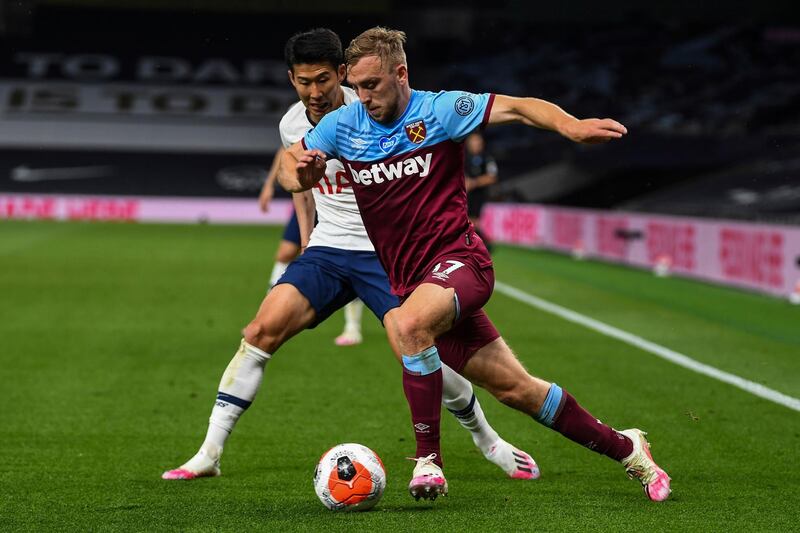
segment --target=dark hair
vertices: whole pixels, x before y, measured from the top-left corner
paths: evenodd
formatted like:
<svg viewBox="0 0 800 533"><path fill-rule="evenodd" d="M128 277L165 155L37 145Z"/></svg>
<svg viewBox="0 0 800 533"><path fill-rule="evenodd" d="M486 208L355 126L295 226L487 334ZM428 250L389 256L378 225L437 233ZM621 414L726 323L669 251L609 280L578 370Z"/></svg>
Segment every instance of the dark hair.
<svg viewBox="0 0 800 533"><path fill-rule="evenodd" d="M328 28L317 28L308 31L295 34L287 41L285 48L285 58L287 65L290 69L299 64L315 64L328 63L335 69L345 62L341 42L337 34Z"/></svg>

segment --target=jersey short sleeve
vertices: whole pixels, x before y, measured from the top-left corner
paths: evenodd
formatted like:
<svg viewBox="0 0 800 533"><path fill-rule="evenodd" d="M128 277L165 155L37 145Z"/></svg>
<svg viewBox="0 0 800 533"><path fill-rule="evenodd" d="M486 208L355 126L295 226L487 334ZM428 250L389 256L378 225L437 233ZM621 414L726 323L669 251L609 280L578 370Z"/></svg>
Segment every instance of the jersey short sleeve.
<svg viewBox="0 0 800 533"><path fill-rule="evenodd" d="M324 116L317 126L307 132L302 140L304 148L308 150L317 149L322 151L330 157L339 158L339 153L336 141L336 131L339 117L344 106Z"/></svg>
<svg viewBox="0 0 800 533"><path fill-rule="evenodd" d="M488 120L488 115L495 95L489 93L477 94L459 91L442 91L433 98L433 112L436 118L453 141L460 141Z"/></svg>

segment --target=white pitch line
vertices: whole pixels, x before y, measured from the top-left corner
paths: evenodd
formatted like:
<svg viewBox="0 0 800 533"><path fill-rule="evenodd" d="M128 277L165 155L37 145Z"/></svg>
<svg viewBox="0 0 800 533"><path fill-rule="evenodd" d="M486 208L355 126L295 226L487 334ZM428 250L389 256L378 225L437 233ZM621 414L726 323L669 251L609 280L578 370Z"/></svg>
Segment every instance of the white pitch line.
<svg viewBox="0 0 800 533"><path fill-rule="evenodd" d="M495 288L500 293L544 311L551 313L571 322L579 324L600 333L634 346L683 367L734 386L754 395L784 406L796 411L800 411L800 399L782 393L759 384L699 362L685 355L599 321L566 308L542 299L499 281L496 281Z"/></svg>

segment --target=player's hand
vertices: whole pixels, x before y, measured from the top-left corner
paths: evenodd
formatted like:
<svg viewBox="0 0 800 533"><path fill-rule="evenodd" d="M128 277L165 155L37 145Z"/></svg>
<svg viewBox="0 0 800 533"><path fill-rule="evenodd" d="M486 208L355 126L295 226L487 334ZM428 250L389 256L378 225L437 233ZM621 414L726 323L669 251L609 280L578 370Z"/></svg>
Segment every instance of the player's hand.
<svg viewBox="0 0 800 533"><path fill-rule="evenodd" d="M576 120L567 124L562 132L563 135L575 142L590 144L597 144L620 138L628 132L625 126L613 119L605 118L607 119L590 119Z"/></svg>
<svg viewBox="0 0 800 533"><path fill-rule="evenodd" d="M305 150L299 158L296 166L298 177L304 185L312 185L321 179L324 175L326 168L326 154L318 149L312 150Z"/></svg>
<svg viewBox="0 0 800 533"><path fill-rule="evenodd" d="M273 199L274 193L274 187L270 187L269 185L265 184L260 193L258 200L259 205L260 209L263 213L267 213L269 209L269 205Z"/></svg>

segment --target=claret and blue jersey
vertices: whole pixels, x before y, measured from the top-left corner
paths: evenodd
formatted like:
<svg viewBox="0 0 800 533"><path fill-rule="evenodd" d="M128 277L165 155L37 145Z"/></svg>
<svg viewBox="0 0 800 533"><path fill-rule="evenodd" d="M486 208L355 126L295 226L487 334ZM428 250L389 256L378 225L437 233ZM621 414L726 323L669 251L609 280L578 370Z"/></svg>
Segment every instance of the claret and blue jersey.
<svg viewBox="0 0 800 533"><path fill-rule="evenodd" d="M489 266L491 261L482 244L467 236L472 230L467 216L462 139L487 122L494 95L459 92L438 92L412 91L409 103L402 116L390 124L380 124L372 119L361 104L355 102L330 113L303 138L303 146L308 149L318 149L341 161L354 190L364 224L390 279L393 291L402 296L413 290L436 260L449 255L477 255L481 266Z"/></svg>

